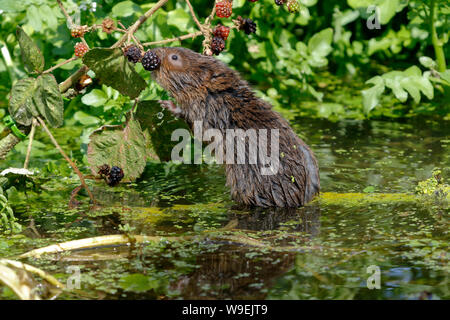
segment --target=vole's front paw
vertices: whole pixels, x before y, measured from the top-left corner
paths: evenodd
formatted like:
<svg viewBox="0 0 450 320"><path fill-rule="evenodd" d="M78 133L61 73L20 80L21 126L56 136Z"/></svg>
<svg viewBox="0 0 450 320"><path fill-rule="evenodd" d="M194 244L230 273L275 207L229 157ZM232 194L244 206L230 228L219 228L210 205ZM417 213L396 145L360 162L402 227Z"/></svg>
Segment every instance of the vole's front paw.
<svg viewBox="0 0 450 320"><path fill-rule="evenodd" d="M170 111L173 115L178 116L180 115L182 110L176 105L175 105L173 101L169 100L159 100L158 102L160 103L161 107L162 107Z"/></svg>

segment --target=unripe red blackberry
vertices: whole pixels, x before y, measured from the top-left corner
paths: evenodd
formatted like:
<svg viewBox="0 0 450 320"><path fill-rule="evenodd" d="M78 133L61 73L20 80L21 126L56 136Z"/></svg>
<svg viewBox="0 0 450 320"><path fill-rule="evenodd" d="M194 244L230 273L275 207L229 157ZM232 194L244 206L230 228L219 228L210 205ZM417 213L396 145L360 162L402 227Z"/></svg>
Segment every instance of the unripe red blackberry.
<svg viewBox="0 0 450 320"><path fill-rule="evenodd" d="M75 38L79 38L84 36L84 34L88 31L88 27L85 25L83 26L76 26L71 29L71 36Z"/></svg>
<svg viewBox="0 0 450 320"><path fill-rule="evenodd" d="M300 5L298 1L296 0L288 0L287 3L287 7L289 12L294 13L299 11L300 9Z"/></svg>
<svg viewBox="0 0 450 320"><path fill-rule="evenodd" d="M257 2L259 0L248 0L251 2Z"/></svg>
<svg viewBox="0 0 450 320"><path fill-rule="evenodd" d="M219 55L225 48L225 41L223 38L215 36L212 40L211 43L211 48L212 52L216 55Z"/></svg>
<svg viewBox="0 0 450 320"><path fill-rule="evenodd" d="M114 166L113 166L110 171L107 181L107 184L110 186L114 186L118 184L123 178L124 177L124 173L122 169L120 167Z"/></svg>
<svg viewBox="0 0 450 320"><path fill-rule="evenodd" d="M156 53L150 50L146 52L145 53L143 57L142 56L141 62L145 70L150 71L152 71L158 68L161 62L159 57L156 54Z"/></svg>
<svg viewBox="0 0 450 320"><path fill-rule="evenodd" d="M279 6L281 6L287 1L285 0L275 0L275 4Z"/></svg>
<svg viewBox="0 0 450 320"><path fill-rule="evenodd" d="M129 46L129 47L125 49L125 55L130 62L136 63L140 61L142 57L142 55L141 51L138 47L134 46Z"/></svg>
<svg viewBox="0 0 450 320"><path fill-rule="evenodd" d="M224 38L222 39L227 40L228 37L230 32L230 28L222 25L218 25L220 26L216 26L213 32L214 36Z"/></svg>
<svg viewBox="0 0 450 320"><path fill-rule="evenodd" d="M224 0L216 3L216 15L220 18L227 18L231 16L232 12L232 1L230 0Z"/></svg>
<svg viewBox="0 0 450 320"><path fill-rule="evenodd" d="M75 56L82 58L89 49L88 48L83 42L79 42L75 44L74 48Z"/></svg>

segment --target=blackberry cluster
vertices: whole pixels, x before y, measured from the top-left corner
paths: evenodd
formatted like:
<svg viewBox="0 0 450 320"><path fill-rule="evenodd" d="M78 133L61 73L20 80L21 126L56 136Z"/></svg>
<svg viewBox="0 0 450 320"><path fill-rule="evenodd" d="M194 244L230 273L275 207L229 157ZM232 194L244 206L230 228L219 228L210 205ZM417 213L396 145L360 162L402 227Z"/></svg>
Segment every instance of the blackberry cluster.
<svg viewBox="0 0 450 320"><path fill-rule="evenodd" d="M224 1L217 2L216 5L216 15L220 18L227 18L231 16L232 12L232 2L229 0L222 0Z"/></svg>
<svg viewBox="0 0 450 320"><path fill-rule="evenodd" d="M114 166L113 166L110 171L107 181L107 184L110 186L114 186L116 185L123 179L124 175L123 171L120 167Z"/></svg>
<svg viewBox="0 0 450 320"><path fill-rule="evenodd" d="M71 29L71 36L75 38L79 38L84 36L84 34L88 31L88 27L85 25L83 26L77 26Z"/></svg>
<svg viewBox="0 0 450 320"><path fill-rule="evenodd" d="M159 66L161 62L160 58L156 55L156 53L150 50L146 52L141 60L141 62L145 70L150 71L156 70Z"/></svg>
<svg viewBox="0 0 450 320"><path fill-rule="evenodd" d="M136 63L140 61L142 57L142 56L141 52L139 48L135 46L129 46L125 51L125 55L130 62Z"/></svg>
<svg viewBox="0 0 450 320"><path fill-rule="evenodd" d="M252 33L255 33L257 28L256 23L252 20L248 18L244 18L246 19L242 19L242 22L241 29L248 35Z"/></svg>
<svg viewBox="0 0 450 320"><path fill-rule="evenodd" d="M222 25L219 25L214 28L213 33L215 37L219 37L225 40L227 40L228 37L230 32L230 28Z"/></svg>
<svg viewBox="0 0 450 320"><path fill-rule="evenodd" d="M88 48L83 42L79 42L75 44L74 48L75 56L82 58L89 49Z"/></svg>
<svg viewBox="0 0 450 320"><path fill-rule="evenodd" d="M224 50L225 46L225 40L221 37L214 36L211 42L211 48L212 52L216 55L218 55Z"/></svg>

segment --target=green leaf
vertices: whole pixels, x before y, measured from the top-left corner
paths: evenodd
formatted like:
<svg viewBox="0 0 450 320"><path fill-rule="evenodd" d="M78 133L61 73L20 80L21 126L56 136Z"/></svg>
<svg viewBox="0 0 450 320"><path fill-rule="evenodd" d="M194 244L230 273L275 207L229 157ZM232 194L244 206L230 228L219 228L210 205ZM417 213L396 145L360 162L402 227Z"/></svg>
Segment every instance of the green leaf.
<svg viewBox="0 0 450 320"><path fill-rule="evenodd" d="M304 5L308 7L314 6L317 2L317 0L300 0L300 2Z"/></svg>
<svg viewBox="0 0 450 320"><path fill-rule="evenodd" d="M103 83L116 89L121 93L129 96L133 99L139 96L140 92L146 88L146 83L134 69L134 65L125 58L121 49L117 48L116 49L94 48L87 52L83 58L83 63L85 64L95 72L97 78Z"/></svg>
<svg viewBox="0 0 450 320"><path fill-rule="evenodd" d="M363 101L364 112L367 114L378 105L380 98L383 93L385 89L384 81L383 80L380 76L377 76L367 81L366 83L370 83L374 84L374 86L368 89L362 91Z"/></svg>
<svg viewBox="0 0 450 320"><path fill-rule="evenodd" d="M28 23L35 31L40 32L42 28L42 17L37 7L33 5L29 5L27 9L26 15L28 20Z"/></svg>
<svg viewBox="0 0 450 320"><path fill-rule="evenodd" d="M423 56L419 58L419 62L426 68L431 69L435 69L437 65L435 61L429 57L425 56Z"/></svg>
<svg viewBox="0 0 450 320"><path fill-rule="evenodd" d="M135 117L139 122L143 131L149 138L149 142L151 142L151 146L149 146L149 150L153 149L156 154L161 161L171 161L171 154L173 147L179 143L176 141L171 141L171 136L173 131L180 128L188 130L189 129L185 122L176 118L167 110L161 107L157 101L153 100L148 100L146 101L140 101L138 105Z"/></svg>
<svg viewBox="0 0 450 320"><path fill-rule="evenodd" d="M401 80L400 85L409 93L416 103L419 103L421 99L421 97L419 89L413 84L409 78L405 78Z"/></svg>
<svg viewBox="0 0 450 320"><path fill-rule="evenodd" d="M16 30L16 33L20 48L23 62L28 72L36 72L41 73L44 69L45 62L44 57L38 47L31 39L23 30L19 25Z"/></svg>
<svg viewBox="0 0 450 320"><path fill-rule="evenodd" d="M140 293L148 291L152 289L157 289L159 286L159 281L156 279L152 279L142 274L131 274L122 277L119 281L120 287L126 291L136 292Z"/></svg>
<svg viewBox="0 0 450 320"><path fill-rule="evenodd" d="M107 94L102 90L97 89L93 89L90 93L84 95L81 100L84 104L95 107L98 107L103 105L107 102L108 98Z"/></svg>
<svg viewBox="0 0 450 320"><path fill-rule="evenodd" d="M180 8L179 9L173 10L167 13L167 24L170 25L174 26L181 30L187 30L187 28L192 19L188 13L184 10Z"/></svg>
<svg viewBox="0 0 450 320"><path fill-rule="evenodd" d="M112 10L112 15L115 17L125 17L132 16L133 14L141 12L141 8L136 4L131 1L122 1L124 2L120 2L113 7Z"/></svg>
<svg viewBox="0 0 450 320"><path fill-rule="evenodd" d="M100 121L100 119L98 117L92 116L82 111L77 111L73 116L74 120L78 121L80 123L85 126L91 126L99 123Z"/></svg>
<svg viewBox="0 0 450 320"><path fill-rule="evenodd" d="M125 127L119 126L104 126L91 134L87 153L92 173L97 174L100 166L106 164L113 166L118 166L123 169L125 176L124 181L132 181L139 177L143 171L146 164L148 140L142 131L139 123L135 120L129 120Z"/></svg>
<svg viewBox="0 0 450 320"><path fill-rule="evenodd" d="M20 80L15 83L11 90L9 105L9 112L16 122L23 125L27 126L31 125L33 116L38 116L39 114L37 110L33 100L33 96L36 90L37 84L37 80L34 78L26 78Z"/></svg>
<svg viewBox="0 0 450 320"><path fill-rule="evenodd" d="M429 99L433 99L434 95L434 89L429 79L425 77L411 77L411 81L413 85L416 85L419 90Z"/></svg>
<svg viewBox="0 0 450 320"><path fill-rule="evenodd" d="M49 74L42 74L37 79L37 83L38 85L33 99L37 108L39 112L48 122L52 127L58 127L62 125L63 121L64 105L61 93L57 82L53 75Z"/></svg>
<svg viewBox="0 0 450 320"><path fill-rule="evenodd" d="M333 33L333 29L331 28L327 28L312 36L308 42L308 48L309 52L313 57L315 56L324 57L326 56L330 53L332 49L331 45Z"/></svg>

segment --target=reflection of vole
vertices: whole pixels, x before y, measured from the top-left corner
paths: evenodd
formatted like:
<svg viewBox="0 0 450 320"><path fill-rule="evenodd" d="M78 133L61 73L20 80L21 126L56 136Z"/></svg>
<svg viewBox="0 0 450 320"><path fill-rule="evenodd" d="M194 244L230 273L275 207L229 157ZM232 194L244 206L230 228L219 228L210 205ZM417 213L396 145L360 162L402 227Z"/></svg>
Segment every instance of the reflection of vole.
<svg viewBox="0 0 450 320"><path fill-rule="evenodd" d="M271 109L271 105L255 96L248 84L237 73L215 58L202 55L185 48L168 48L155 48L154 50L161 60L160 68L153 72L153 78L176 99L177 107L170 101L163 101L162 105L187 122L193 130L194 121L202 121L203 131L211 128L220 130L224 138L228 129L269 129L279 129L279 168L275 175L261 175L261 167L264 166L259 157L256 164L226 164L227 185L231 187L232 198L239 203L251 206L274 207L299 207L310 201L319 191L319 178L317 162L312 151L293 131L286 120ZM248 143L245 152L245 159L249 159ZM244 156L235 148L235 157Z"/></svg>

